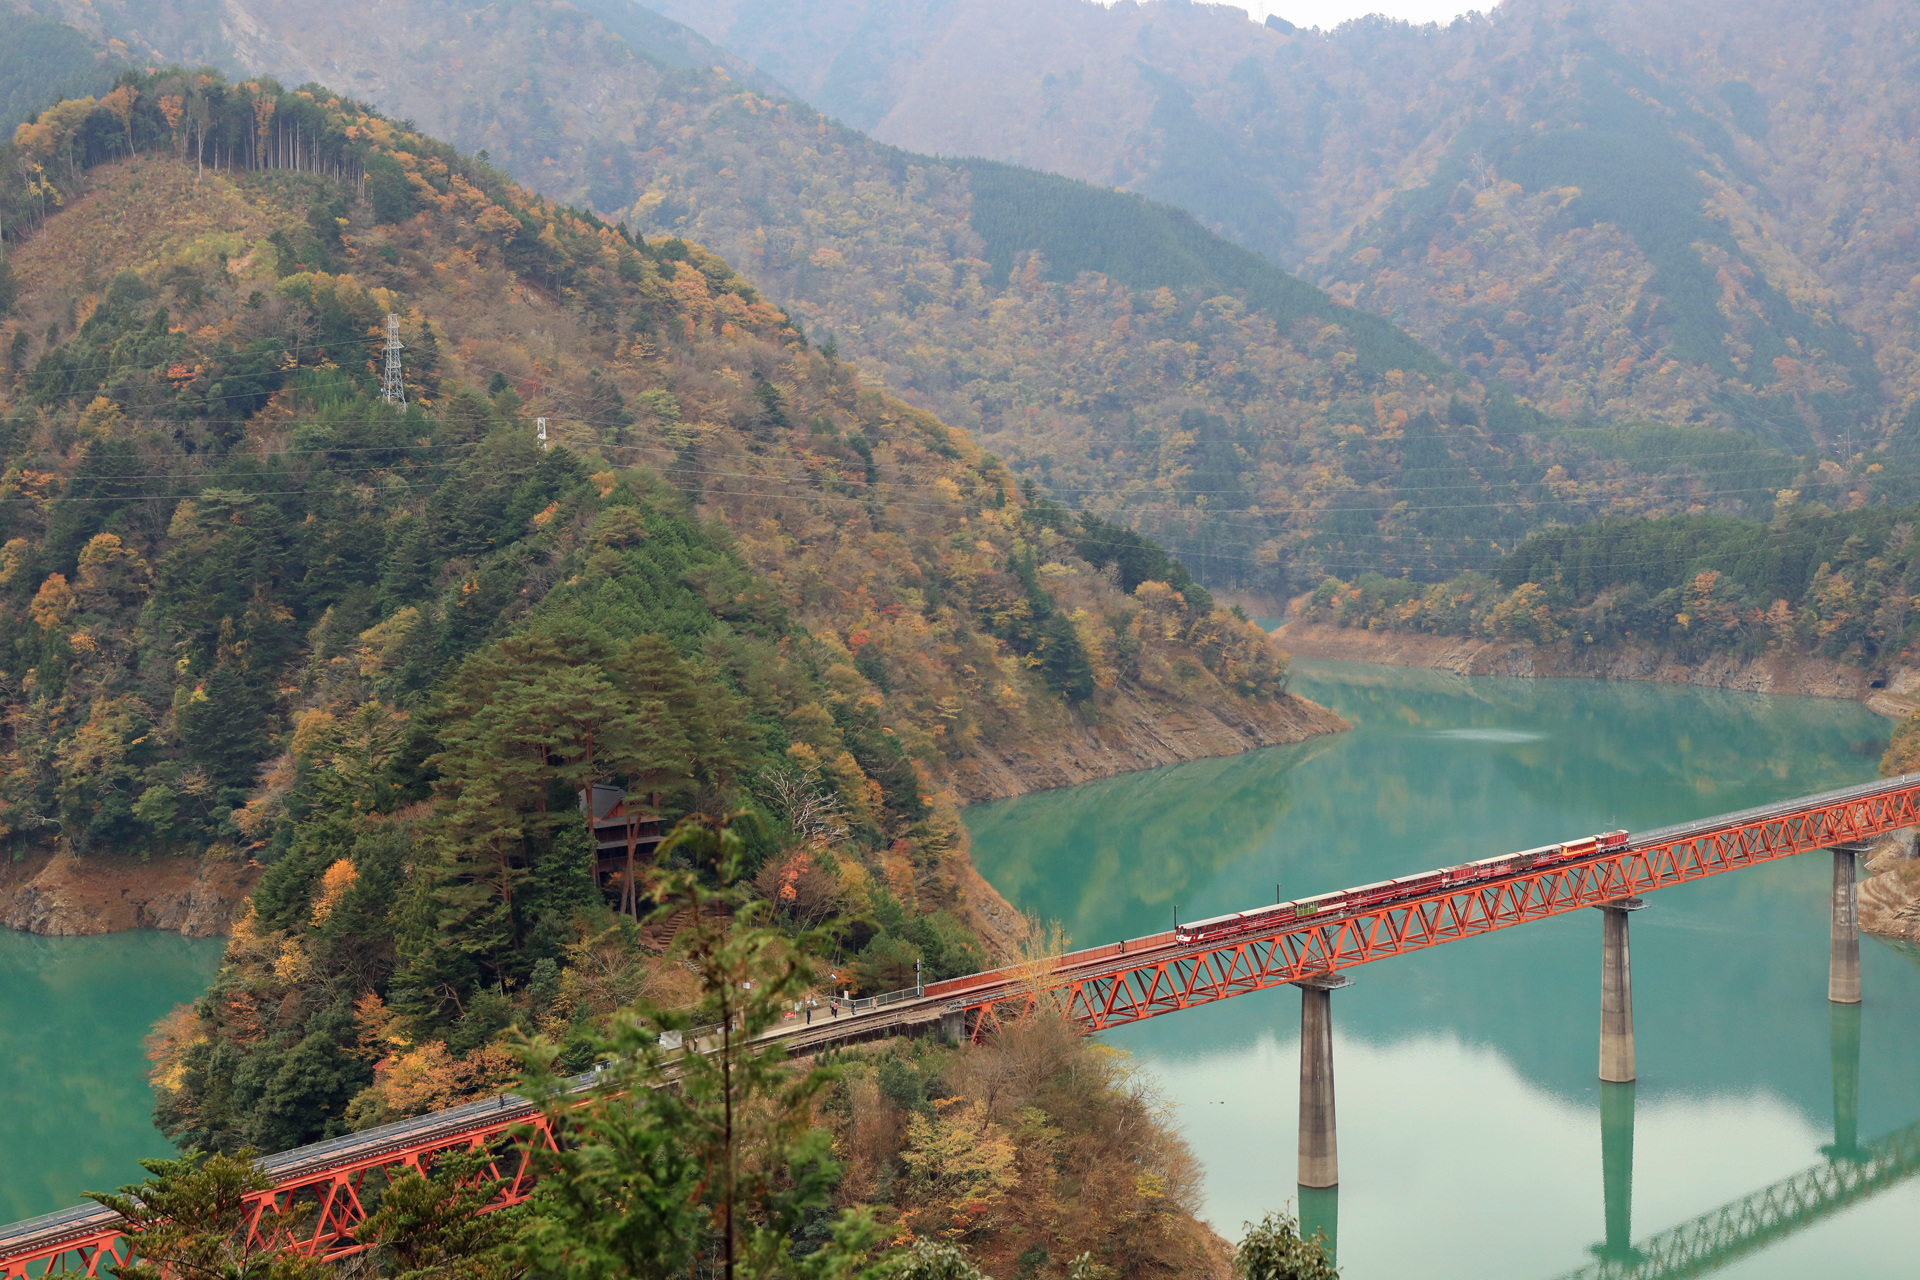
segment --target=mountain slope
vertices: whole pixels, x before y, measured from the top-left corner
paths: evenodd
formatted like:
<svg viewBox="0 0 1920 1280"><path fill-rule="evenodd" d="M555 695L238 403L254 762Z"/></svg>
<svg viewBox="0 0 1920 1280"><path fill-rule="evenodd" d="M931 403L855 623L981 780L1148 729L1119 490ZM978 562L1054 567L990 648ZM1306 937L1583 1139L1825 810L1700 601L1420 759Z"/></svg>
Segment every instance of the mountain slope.
<svg viewBox="0 0 1920 1280"><path fill-rule="evenodd" d="M10 135L20 122L31 119L58 97L81 97L108 89L123 60L74 29L52 20L29 14L0 11L0 135Z"/></svg>
<svg viewBox="0 0 1920 1280"><path fill-rule="evenodd" d="M1308 586L1321 574L1375 570L1433 578L1491 565L1532 528L1599 516L1707 509L1766 517L1780 488L1835 505L1877 499L1882 477L1865 461L1834 471L1798 453L1810 440L1752 412L1714 433L1688 428L1576 429L1577 404L1545 416L1500 389L1505 365L1448 372L1400 331L1323 295L1160 205L1021 169L900 153L720 73L665 67L580 10L525 5L475 9L419 1L342 25L337 6L275 4L222 10L247 15L256 54L300 74L351 75L391 105L490 152L527 182L653 232L685 234L721 250L769 294L873 378L975 435L1058 496L1146 531L1175 549L1208 583L1274 598ZM1823 373L1809 366L1795 394Z"/></svg>
<svg viewBox="0 0 1920 1280"><path fill-rule="evenodd" d="M1880 682L1912 660L1920 629L1912 608L1920 567L1912 537L1920 509L1895 507L1837 513L1786 513L1769 524L1712 516L1608 521L1529 537L1492 575L1471 574L1427 588L1368 575L1351 584L1330 577L1300 603L1297 619L1378 633L1394 631L1542 645L1541 672L1651 675L1650 651L1686 668L1713 668L1724 676L1761 661L1789 667L1805 657L1832 659L1871 672ZM1867 678L1853 680L1854 692L1865 693ZM1827 696L1848 696L1843 680Z"/></svg>
<svg viewBox="0 0 1920 1280"><path fill-rule="evenodd" d="M0 331L12 367L0 388L0 817L12 848L53 846L76 859L191 856L265 867L211 992L167 1021L158 1040L159 1122L185 1144L274 1150L496 1089L512 1066L497 1040L508 1027L551 1035L581 1068L588 1027L642 992L669 1000L686 976L613 909L629 886L619 861L599 861L574 797L591 783L617 786L662 820L740 811L756 889L786 926L830 929L840 978L872 992L975 969L1009 942L1008 913L970 867L954 795L992 794L1334 730L1337 717L1284 693L1285 659L1148 541L1024 498L1009 471L961 432L874 389L815 348L721 259L679 238L644 241L527 192L487 165L330 91L176 71L127 74L109 95L51 107L9 148L0 201L18 293ZM405 404L386 396L388 323L404 345Z"/></svg>
<svg viewBox="0 0 1920 1280"><path fill-rule="evenodd" d="M1023 528L1016 484L996 462L941 424L862 388L847 366L778 342L784 318L716 258L679 240L637 250L612 229L565 214L584 247L562 253L563 216L529 196L510 227L491 211L514 190L496 173L434 145L417 155L394 143L402 169L377 160L366 185L391 217L367 225L363 244L334 229L324 191L265 208L226 178L208 178L193 213L156 224L110 221L142 192L162 204L179 198L177 170L164 166L88 196L91 219L6 192L15 225L40 226L11 262L22 292L4 346L22 348L16 394L23 405L81 405L98 395L144 431L169 418L189 476L234 448L285 448L299 402L279 398L309 358L296 344L257 348L244 307L211 325L188 321L231 289L220 269L297 275L314 264L354 273L355 288L280 284L278 308L320 315L320 360L334 343L363 343L362 315L390 290L434 303L409 302L408 332L430 377L510 384L559 441L576 449L614 450L608 461L662 468L712 513L738 516L741 554L774 584L797 571L781 558L796 545L862 565L863 587L811 567L785 589L795 601L818 595L819 624L846 634L865 629L884 654L903 599L882 582L919 581L916 611L940 609L939 570L900 565L875 579L905 527L958 519ZM1003 723L1006 742L1046 736L1050 697L1010 699L985 688L958 717L934 714L917 732L973 744L1003 736L975 726L973 708L1029 707ZM291 149L296 131L320 130L324 150L386 135L382 123L335 126L307 96L279 94L270 147ZM124 350L118 346L136 317L151 328L153 286L112 274L114 267L180 277L175 330ZM22 584L44 571L74 572L73 558L105 517L55 503L75 524L50 523L58 548L19 563ZM111 156L113 136L46 123L25 153L58 173L66 157ZM498 292L508 278L458 272L507 269L572 301L549 318L510 308L534 305L530 295ZM685 392L670 374L694 324L741 332L742 351L700 341ZM221 111L274 100L271 84L227 91ZM214 132L209 154L226 158L255 141ZM1077 535L1041 530L1023 536L1040 553ZM1004 517L964 514L980 485ZM142 138L139 110L133 130L143 150L186 143L186 136ZM43 445L23 434L15 443L25 468ZM853 490L825 473L848 464L858 473ZM157 116L168 95L164 84L142 96ZM171 379L143 382L164 355ZM295 611L309 626L329 598ZM879 483L903 486L877 507ZM879 522L858 535L857 511ZM32 519L15 517L16 532L32 533Z"/></svg>
<svg viewBox="0 0 1920 1280"><path fill-rule="evenodd" d="M389 7L380 22L340 27L328 10L278 4L253 11L297 75L348 65L393 107L437 123L548 191L587 199L638 226L684 233L721 248L771 294L890 387L971 431L1060 496L1114 515L1169 543L1211 583L1278 595L1323 569L1445 572L1487 563L1538 522L1600 510L1659 510L1699 500L1745 509L1754 487L1683 462L1679 489L1620 483L1636 465L1630 455L1525 434L1546 420L1509 412L1469 381L1452 396L1421 371L1438 365L1395 331L1207 235L1165 207L1025 171L903 154L713 73L671 72L639 56L604 26L573 10L488 9L449 23L445 6ZM1414 473L1395 488L1406 459L1403 425L1428 410L1446 459L1414 456ZM529 89L563 69L597 89L585 99Z"/></svg>
<svg viewBox="0 0 1920 1280"><path fill-rule="evenodd" d="M1318 277L1342 296L1398 320L1446 355L1564 415L1704 421L1738 427L1794 448L1852 449L1872 440L1920 387L1909 265L1920 170L1914 139L1916 67L1903 7L1884 0L1823 6L1657 5L1624 0L1589 6L1518 0L1436 29L1365 19L1330 35L1256 26L1226 7L1155 3L1108 7L1080 0L793 4L666 0L661 6L750 58L778 56L782 80L820 104L859 105L854 119L888 142L939 152L977 153L1124 186L1186 208L1227 236ZM856 43L887 51L886 59L840 57Z"/></svg>
<svg viewBox="0 0 1920 1280"><path fill-rule="evenodd" d="M384 7L377 20L341 24L339 7L297 3L224 10L248 15L253 66L354 82L382 102L494 157L530 184L651 232L686 234L723 252L807 325L896 391L972 432L1066 499L1113 514L1167 542L1217 586L1281 591L1287 564L1318 526L1290 472L1309 422L1336 395L1385 394L1388 412L1445 402L1428 381L1442 364L1401 333L1207 234L1174 210L1033 173L982 166L989 226L975 223L975 174L964 165L896 152L717 72L667 68L584 11L530 6L457 7L425 2ZM1224 466L1254 495L1205 507L1199 475ZM1110 234L1098 244L1075 229L1089 210ZM556 92L561 83L592 84L590 94Z"/></svg>

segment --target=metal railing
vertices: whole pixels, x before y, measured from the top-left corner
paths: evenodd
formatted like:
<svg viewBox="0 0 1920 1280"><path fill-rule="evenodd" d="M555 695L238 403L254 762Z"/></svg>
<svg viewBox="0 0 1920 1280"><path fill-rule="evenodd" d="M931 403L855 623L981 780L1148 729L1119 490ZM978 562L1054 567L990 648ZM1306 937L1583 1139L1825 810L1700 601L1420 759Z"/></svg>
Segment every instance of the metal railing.
<svg viewBox="0 0 1920 1280"><path fill-rule="evenodd" d="M915 986L866 998L852 997L841 1002L853 1013L873 1010L883 1006L905 1000L922 998L926 992L924 986Z"/></svg>

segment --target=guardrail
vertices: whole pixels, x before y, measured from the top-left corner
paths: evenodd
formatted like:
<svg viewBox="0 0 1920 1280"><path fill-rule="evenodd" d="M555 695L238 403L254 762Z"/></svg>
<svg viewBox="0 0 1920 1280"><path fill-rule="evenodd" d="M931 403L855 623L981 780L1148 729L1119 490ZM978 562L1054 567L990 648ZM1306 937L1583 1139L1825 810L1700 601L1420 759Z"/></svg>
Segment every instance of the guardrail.
<svg viewBox="0 0 1920 1280"><path fill-rule="evenodd" d="M869 1011L904 1000L923 998L926 993L926 986L917 986L869 997L853 997L840 1001L852 1013Z"/></svg>

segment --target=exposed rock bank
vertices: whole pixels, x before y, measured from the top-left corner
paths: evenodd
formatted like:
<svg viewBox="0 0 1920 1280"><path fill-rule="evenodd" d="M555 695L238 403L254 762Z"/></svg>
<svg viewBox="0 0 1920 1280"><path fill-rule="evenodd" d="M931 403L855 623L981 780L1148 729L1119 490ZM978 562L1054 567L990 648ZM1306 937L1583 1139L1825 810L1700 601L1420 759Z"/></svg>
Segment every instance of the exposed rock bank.
<svg viewBox="0 0 1920 1280"><path fill-rule="evenodd" d="M1880 714L1902 719L1920 707L1920 671L1900 667L1883 677L1832 659L1771 654L1749 659L1719 654L1692 664L1652 647L1626 646L1605 649L1566 645L1541 646L1528 641L1494 640L1391 631L1373 631L1290 620L1275 632L1276 640L1296 656L1362 661L1445 670L1464 675L1611 679L1674 683L1778 694L1842 698L1861 701Z"/></svg>
<svg viewBox="0 0 1920 1280"><path fill-rule="evenodd" d="M1030 792L1070 786L1134 771L1295 742L1352 727L1333 711L1303 698L1289 696L1270 703L1242 703L1226 711L1151 704L1128 690L1103 709L1098 723L1078 723L996 750L987 749L955 765L947 781L962 802L1009 798Z"/></svg>
<svg viewBox="0 0 1920 1280"><path fill-rule="evenodd" d="M1868 872L1858 888L1859 921L1863 930L1876 935L1920 944L1920 859L1916 859L1916 839L1920 832L1906 830L1880 840L1868 856L1863 871Z"/></svg>
<svg viewBox="0 0 1920 1280"><path fill-rule="evenodd" d="M42 852L0 866L0 927L53 936L82 936L144 928L177 931L196 938L228 934L235 911L251 891L259 870L248 863L210 858L163 858L145 862L102 855L81 858Z"/></svg>
<svg viewBox="0 0 1920 1280"><path fill-rule="evenodd" d="M1228 715L1202 708L1175 710L1125 691L1104 709L1098 723L1076 723L1032 738L1001 751L984 750L955 766L946 783L963 803L1009 798L1035 791L1070 786L1140 770L1294 742L1352 728L1338 713L1304 698L1289 696L1270 703L1241 703ZM1028 927L1027 920L968 862L958 884L961 912L996 964L1016 960Z"/></svg>

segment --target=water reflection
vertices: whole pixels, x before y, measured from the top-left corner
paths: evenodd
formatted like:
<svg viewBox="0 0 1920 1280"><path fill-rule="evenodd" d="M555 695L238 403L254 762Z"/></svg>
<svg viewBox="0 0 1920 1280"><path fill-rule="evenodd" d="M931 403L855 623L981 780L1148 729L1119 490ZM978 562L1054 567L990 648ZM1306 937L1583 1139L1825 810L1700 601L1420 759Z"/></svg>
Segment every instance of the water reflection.
<svg viewBox="0 0 1920 1280"><path fill-rule="evenodd" d="M1829 866L1823 853L1664 890L1633 920L1638 1088L1607 1098L1594 1078L1599 919L1590 913L1561 917L1376 965L1335 1016L1342 1180L1339 1199L1296 1193L1297 1027L1293 991L1247 996L1109 1033L1152 1071L1207 1169L1207 1213L1226 1235L1296 1194L1303 1223L1337 1234L1345 1277L1540 1277L1583 1265L1632 1267L1633 1225L1684 1222L1740 1201L1757 1181L1798 1168L1829 1143L1837 1151L1920 1116L1920 969L1878 942L1863 941L1863 981L1878 1018L1862 1046L1826 1002ZM1620 684L1491 680L1344 664L1300 663L1296 685L1357 723L1356 731L1286 749L1171 769L968 811L981 870L1023 909L1056 919L1087 943L1162 928L1174 901L1190 919L1272 900L1276 880L1291 897L1616 826L1640 829L1871 778L1874 762L1852 748L1886 731L1857 704ZM1850 1210L1844 1229L1825 1218L1736 1259L1739 1276L1906 1276L1920 1187L1906 1182ZM1594 1128L1601 1128L1601 1177L1594 1172Z"/></svg>
<svg viewBox="0 0 1920 1280"><path fill-rule="evenodd" d="M1302 1185L1297 1187L1300 1231L1303 1238L1321 1237L1329 1259L1337 1263L1338 1217L1339 1187L1315 1188Z"/></svg>
<svg viewBox="0 0 1920 1280"><path fill-rule="evenodd" d="M994 885L1012 900L1068 924L1075 938L1093 942L1165 928L1176 903L1186 919L1198 918L1221 909L1209 887L1218 876L1245 867L1264 851L1285 843L1280 829L1294 802L1294 784L1301 767L1330 749L1334 740L1324 738L1293 746L1102 781L1028 798L1045 801L1042 815L1014 804L978 806L967 812L975 846L992 849ZM1271 900L1272 882L1265 884L1260 901Z"/></svg>
<svg viewBox="0 0 1920 1280"><path fill-rule="evenodd" d="M1635 1082L1604 1082L1599 1083L1605 1240L1596 1250L1597 1255L1607 1261L1633 1263L1640 1257L1633 1247L1631 1229L1635 1100Z"/></svg>
<svg viewBox="0 0 1920 1280"><path fill-rule="evenodd" d="M1602 1084L1600 1096L1606 1241L1594 1249L1598 1262L1564 1280L1664 1280L1669 1277L1695 1277L1722 1270L1806 1232L1912 1179L1920 1170L1920 1120L1863 1147L1857 1142L1861 1007L1855 1003L1832 1005L1831 1038L1835 1141L1820 1149L1827 1159L1635 1244L1630 1240L1635 1086Z"/></svg>
<svg viewBox="0 0 1920 1280"><path fill-rule="evenodd" d="M1833 1144L1822 1149L1831 1159L1859 1159L1858 1128L1861 1027L1861 1004L1831 1002L1830 1007L1830 1053L1832 1064L1833 1113Z"/></svg>

